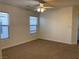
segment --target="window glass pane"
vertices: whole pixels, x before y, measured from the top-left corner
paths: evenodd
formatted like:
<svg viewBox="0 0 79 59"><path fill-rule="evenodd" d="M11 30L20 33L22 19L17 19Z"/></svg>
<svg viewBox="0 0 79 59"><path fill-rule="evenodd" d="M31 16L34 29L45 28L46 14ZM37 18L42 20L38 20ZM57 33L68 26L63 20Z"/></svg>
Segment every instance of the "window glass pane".
<svg viewBox="0 0 79 59"><path fill-rule="evenodd" d="M30 33L36 33L36 30L31 30Z"/></svg>
<svg viewBox="0 0 79 59"><path fill-rule="evenodd" d="M38 17L30 16L30 25L29 23L30 27L30 33L36 33L37 29L38 19Z"/></svg>
<svg viewBox="0 0 79 59"><path fill-rule="evenodd" d="M8 37L8 26L2 26L2 30L1 39L9 38Z"/></svg>
<svg viewBox="0 0 79 59"><path fill-rule="evenodd" d="M2 32L2 26L0 26L0 35Z"/></svg>
<svg viewBox="0 0 79 59"><path fill-rule="evenodd" d="M37 17L34 17L30 16L30 25L37 25Z"/></svg>
<svg viewBox="0 0 79 59"><path fill-rule="evenodd" d="M8 21L9 16L8 13L6 13L0 12L0 25L8 25L9 23L9 19Z"/></svg>
<svg viewBox="0 0 79 59"><path fill-rule="evenodd" d="M30 32L32 30L36 30L36 26L30 26Z"/></svg>

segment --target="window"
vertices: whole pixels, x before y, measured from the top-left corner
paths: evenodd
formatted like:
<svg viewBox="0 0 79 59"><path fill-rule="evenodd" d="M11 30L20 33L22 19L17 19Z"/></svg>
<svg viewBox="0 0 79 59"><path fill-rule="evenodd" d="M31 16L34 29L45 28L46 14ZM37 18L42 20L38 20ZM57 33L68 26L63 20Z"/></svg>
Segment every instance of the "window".
<svg viewBox="0 0 79 59"><path fill-rule="evenodd" d="M37 30L38 18L33 16L30 16L30 33L36 33L37 31Z"/></svg>
<svg viewBox="0 0 79 59"><path fill-rule="evenodd" d="M10 36L8 34L9 22L9 17L8 13L0 12L0 39L6 39Z"/></svg>

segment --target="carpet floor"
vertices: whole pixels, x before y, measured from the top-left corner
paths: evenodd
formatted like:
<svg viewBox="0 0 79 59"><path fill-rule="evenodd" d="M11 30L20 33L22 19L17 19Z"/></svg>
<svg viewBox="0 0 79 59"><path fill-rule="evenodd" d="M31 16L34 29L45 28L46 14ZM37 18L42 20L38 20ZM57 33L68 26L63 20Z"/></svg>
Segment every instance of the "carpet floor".
<svg viewBox="0 0 79 59"><path fill-rule="evenodd" d="M24 44L9 48L7 49L5 49L1 52L3 52L3 59L79 59L79 46L74 45L76 46L71 45L61 44L62 43L53 42L45 40L42 40L38 39L40 40L35 40Z"/></svg>

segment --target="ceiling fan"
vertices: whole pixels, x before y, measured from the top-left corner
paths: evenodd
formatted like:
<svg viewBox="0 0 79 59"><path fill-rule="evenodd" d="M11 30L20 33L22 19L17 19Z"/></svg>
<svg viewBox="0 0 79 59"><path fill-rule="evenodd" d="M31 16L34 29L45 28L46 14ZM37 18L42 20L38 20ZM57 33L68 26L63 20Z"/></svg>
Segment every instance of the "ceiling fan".
<svg viewBox="0 0 79 59"><path fill-rule="evenodd" d="M51 4L49 4L45 1L43 0L35 0L33 1L38 1L39 2L39 6L38 4L35 10L38 12L43 12L50 8L55 8L49 5Z"/></svg>

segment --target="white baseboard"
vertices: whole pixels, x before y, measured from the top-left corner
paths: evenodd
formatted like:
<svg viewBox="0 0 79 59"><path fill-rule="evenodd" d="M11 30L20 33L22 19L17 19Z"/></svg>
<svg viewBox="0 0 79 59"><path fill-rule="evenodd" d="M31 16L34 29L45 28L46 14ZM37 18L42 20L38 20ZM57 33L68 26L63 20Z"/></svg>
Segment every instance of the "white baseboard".
<svg viewBox="0 0 79 59"><path fill-rule="evenodd" d="M14 44L4 47L1 48L4 49L16 46L22 44L35 40L37 39L31 39L23 42L20 42L16 44ZM53 40L55 41L53 42L57 42L67 44L73 44L71 43L65 42L61 42ZM50 41L54 41L52 40L51 40L44 38L46 39L42 38L38 38L41 39Z"/></svg>
<svg viewBox="0 0 79 59"><path fill-rule="evenodd" d="M58 41L50 39L50 40L46 38L39 38L41 39L51 41L60 43L72 45L72 44L73 43L69 42Z"/></svg>
<svg viewBox="0 0 79 59"><path fill-rule="evenodd" d="M12 47L23 44L31 41L35 40L37 39L32 39L22 42L20 42L16 44L8 45L10 46L3 47L0 49L4 49Z"/></svg>

